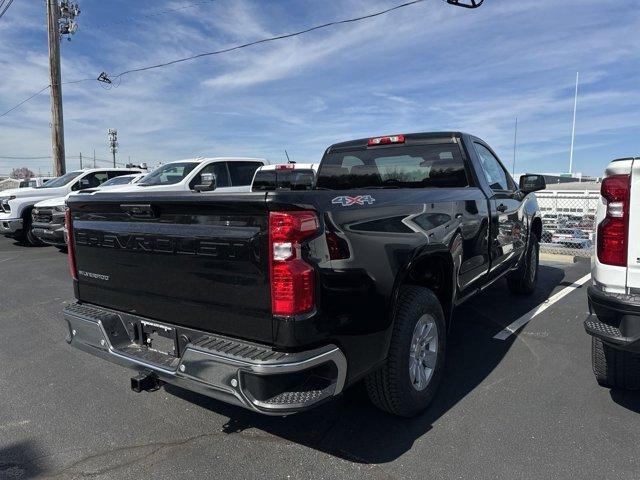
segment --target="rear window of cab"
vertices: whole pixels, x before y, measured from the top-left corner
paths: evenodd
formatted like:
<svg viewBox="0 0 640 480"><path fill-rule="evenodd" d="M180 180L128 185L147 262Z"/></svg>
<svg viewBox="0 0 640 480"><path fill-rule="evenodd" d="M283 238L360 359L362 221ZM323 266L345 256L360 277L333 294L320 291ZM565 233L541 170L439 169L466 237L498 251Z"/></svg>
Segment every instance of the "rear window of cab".
<svg viewBox="0 0 640 480"><path fill-rule="evenodd" d="M375 148L356 148L346 151L330 152L323 158L317 178L317 187L326 189L383 188L457 188L470 186L461 152L457 144L447 143L408 146L404 145Z"/></svg>

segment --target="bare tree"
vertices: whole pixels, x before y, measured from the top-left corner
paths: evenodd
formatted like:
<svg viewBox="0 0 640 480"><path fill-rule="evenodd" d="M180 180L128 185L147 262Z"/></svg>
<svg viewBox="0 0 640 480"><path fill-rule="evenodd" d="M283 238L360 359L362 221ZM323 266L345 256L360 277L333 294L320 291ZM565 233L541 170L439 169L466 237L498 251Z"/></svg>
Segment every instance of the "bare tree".
<svg viewBox="0 0 640 480"><path fill-rule="evenodd" d="M10 176L11 178L18 179L26 179L34 177L35 175L33 171L26 167L19 167L21 168L16 168L11 171Z"/></svg>

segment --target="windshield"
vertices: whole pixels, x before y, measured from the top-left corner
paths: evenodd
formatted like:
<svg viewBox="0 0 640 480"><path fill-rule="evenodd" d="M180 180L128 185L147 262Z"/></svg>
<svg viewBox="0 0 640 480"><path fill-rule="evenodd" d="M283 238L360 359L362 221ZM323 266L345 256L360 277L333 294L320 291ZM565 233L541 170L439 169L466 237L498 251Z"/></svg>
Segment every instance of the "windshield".
<svg viewBox="0 0 640 480"><path fill-rule="evenodd" d="M63 175L55 179L50 180L45 184L36 188L53 188L60 187L65 185L84 173L83 171L73 171L75 172L70 172Z"/></svg>
<svg viewBox="0 0 640 480"><path fill-rule="evenodd" d="M344 189L389 188L452 188L469 186L461 151L456 143L375 148L357 147L348 150L329 153L322 161L317 180L317 188L340 190Z"/></svg>
<svg viewBox="0 0 640 480"><path fill-rule="evenodd" d="M123 185L128 184L136 177L132 175L124 175L126 176L121 176L115 177L109 180L108 180L101 185L101 187L111 186L118 185Z"/></svg>
<svg viewBox="0 0 640 480"><path fill-rule="evenodd" d="M195 162L182 162L163 165L143 178L137 185L143 186L160 185L169 185L178 183L184 179L199 163Z"/></svg>

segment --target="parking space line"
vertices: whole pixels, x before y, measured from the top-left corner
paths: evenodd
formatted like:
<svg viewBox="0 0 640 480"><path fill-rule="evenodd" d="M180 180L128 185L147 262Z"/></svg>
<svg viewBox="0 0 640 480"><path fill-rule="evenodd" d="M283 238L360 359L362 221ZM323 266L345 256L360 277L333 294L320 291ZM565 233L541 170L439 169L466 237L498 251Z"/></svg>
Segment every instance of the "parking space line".
<svg viewBox="0 0 640 480"><path fill-rule="evenodd" d="M551 306L585 283L591 278L591 274L589 273L555 294L550 297L542 303L519 318L497 334L492 338L500 340L505 340L515 333L518 330L529 322L540 313L544 311Z"/></svg>

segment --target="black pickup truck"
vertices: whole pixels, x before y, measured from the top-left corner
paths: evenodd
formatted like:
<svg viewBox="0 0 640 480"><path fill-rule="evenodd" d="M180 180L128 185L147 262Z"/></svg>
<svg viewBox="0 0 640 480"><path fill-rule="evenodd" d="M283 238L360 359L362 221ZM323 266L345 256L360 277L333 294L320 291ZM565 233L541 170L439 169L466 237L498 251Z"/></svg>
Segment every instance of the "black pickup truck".
<svg viewBox="0 0 640 480"><path fill-rule="evenodd" d="M153 390L167 382L265 414L287 415L324 402L363 378L374 405L394 414L411 417L427 407L443 374L447 334L455 307L503 276L513 293L526 294L535 289L538 267L538 246L542 225L534 191L545 188L542 175L524 175L518 187L486 142L465 133L446 132L387 136L339 143L326 149L312 189L264 188L242 194L216 194L214 178L194 192L130 193L102 193L68 198L69 261L77 302L65 309L70 345L139 371L130 381L134 391Z"/></svg>

